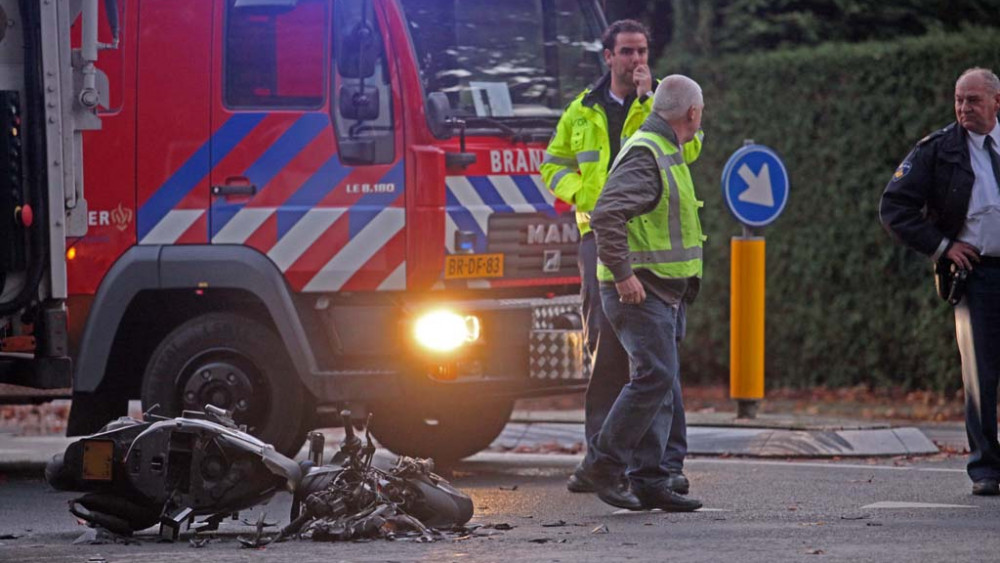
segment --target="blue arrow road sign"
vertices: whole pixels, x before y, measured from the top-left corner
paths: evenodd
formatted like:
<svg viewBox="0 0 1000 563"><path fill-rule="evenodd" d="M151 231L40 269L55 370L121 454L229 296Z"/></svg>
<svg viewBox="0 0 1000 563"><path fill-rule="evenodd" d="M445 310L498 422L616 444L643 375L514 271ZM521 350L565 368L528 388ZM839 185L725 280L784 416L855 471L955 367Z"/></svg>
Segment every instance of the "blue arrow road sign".
<svg viewBox="0 0 1000 563"><path fill-rule="evenodd" d="M740 148L729 159L722 174L722 190L728 209L739 222L750 227L761 227L770 224L781 214L787 202L789 190L789 182L786 169L777 154L769 148L761 145L752 144Z"/></svg>

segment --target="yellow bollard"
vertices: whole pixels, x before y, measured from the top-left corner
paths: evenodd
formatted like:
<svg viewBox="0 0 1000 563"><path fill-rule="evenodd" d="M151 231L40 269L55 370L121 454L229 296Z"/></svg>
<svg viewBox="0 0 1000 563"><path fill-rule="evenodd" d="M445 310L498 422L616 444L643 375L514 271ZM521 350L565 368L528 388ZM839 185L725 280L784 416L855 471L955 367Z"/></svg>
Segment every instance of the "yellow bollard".
<svg viewBox="0 0 1000 563"><path fill-rule="evenodd" d="M738 400L738 418L755 418L757 403L764 396L765 269L765 241L763 237L733 237L731 241L731 349L730 354L731 398Z"/></svg>

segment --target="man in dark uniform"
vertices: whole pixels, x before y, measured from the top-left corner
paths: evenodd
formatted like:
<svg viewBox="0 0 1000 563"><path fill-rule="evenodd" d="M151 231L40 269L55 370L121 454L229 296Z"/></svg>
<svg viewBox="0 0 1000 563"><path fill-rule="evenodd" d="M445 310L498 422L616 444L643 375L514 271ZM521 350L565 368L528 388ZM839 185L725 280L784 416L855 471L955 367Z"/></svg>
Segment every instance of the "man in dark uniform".
<svg viewBox="0 0 1000 563"><path fill-rule="evenodd" d="M1000 378L1000 207L1000 131L997 118L1000 107L1000 79L988 69L972 68L960 75L955 87L956 122L922 139L899 166L883 193L879 214L881 222L889 232L907 245L936 261L945 260L968 273L964 295L955 307L956 336L961 355L968 440L971 452L967 467L975 495L1000 495L1000 448L998 444L997 395Z"/></svg>

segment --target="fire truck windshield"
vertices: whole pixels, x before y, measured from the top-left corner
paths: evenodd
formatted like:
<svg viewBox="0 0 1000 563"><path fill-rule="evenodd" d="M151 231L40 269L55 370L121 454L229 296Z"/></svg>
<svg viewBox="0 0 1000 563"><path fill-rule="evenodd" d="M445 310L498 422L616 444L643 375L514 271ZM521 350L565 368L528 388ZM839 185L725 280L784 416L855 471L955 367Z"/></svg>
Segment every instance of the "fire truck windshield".
<svg viewBox="0 0 1000 563"><path fill-rule="evenodd" d="M446 93L454 116L488 118L495 123L501 120L523 127L542 122L553 124L569 101L604 72L600 35L603 20L593 0L406 0L399 0L405 12L425 95L437 92Z"/></svg>

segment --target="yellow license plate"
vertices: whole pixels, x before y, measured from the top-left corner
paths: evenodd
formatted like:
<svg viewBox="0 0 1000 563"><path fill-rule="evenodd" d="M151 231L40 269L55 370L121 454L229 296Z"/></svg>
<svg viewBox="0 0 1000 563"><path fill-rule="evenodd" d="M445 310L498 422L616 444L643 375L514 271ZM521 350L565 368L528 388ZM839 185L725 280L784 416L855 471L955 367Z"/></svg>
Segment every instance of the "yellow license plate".
<svg viewBox="0 0 1000 563"><path fill-rule="evenodd" d="M112 470L114 445L113 441L94 440L92 441L85 441L84 446L82 474L83 480L101 480L108 481L112 480Z"/></svg>
<svg viewBox="0 0 1000 563"><path fill-rule="evenodd" d="M490 254L448 255L445 262L445 279L489 278L502 277L504 270L504 254L500 253Z"/></svg>

